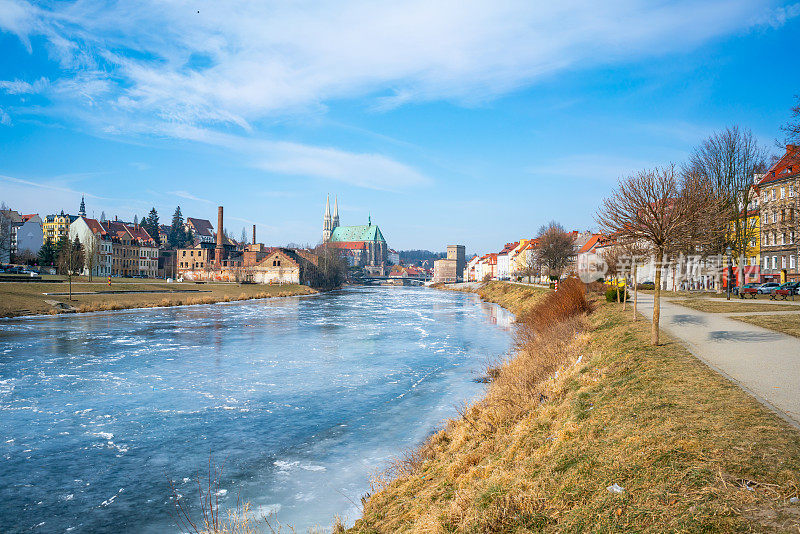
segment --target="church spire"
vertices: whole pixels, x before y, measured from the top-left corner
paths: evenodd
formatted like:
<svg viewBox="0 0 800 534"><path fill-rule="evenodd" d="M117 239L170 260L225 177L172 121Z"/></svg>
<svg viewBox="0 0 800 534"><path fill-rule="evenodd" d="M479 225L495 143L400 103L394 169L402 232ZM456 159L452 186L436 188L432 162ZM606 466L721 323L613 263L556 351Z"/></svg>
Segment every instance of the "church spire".
<svg viewBox="0 0 800 534"><path fill-rule="evenodd" d="M79 216L86 217L86 214L84 197L83 195L82 197L79 209Z"/></svg>
<svg viewBox="0 0 800 534"><path fill-rule="evenodd" d="M326 207L324 216L323 221L323 243L327 243L330 239L332 232L333 228L330 209L329 195L327 195L326 202Z"/></svg>
<svg viewBox="0 0 800 534"><path fill-rule="evenodd" d="M335 228L339 226L338 200L338 194L335 198L335 202L334 207L332 222L332 227Z"/></svg>

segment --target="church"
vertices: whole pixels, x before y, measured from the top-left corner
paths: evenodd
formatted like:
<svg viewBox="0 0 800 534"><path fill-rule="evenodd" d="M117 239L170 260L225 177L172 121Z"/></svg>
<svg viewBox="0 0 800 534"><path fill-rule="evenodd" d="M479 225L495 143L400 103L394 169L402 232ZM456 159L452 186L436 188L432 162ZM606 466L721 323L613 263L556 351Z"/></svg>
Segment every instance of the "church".
<svg viewBox="0 0 800 534"><path fill-rule="evenodd" d="M388 247L380 229L377 225L372 225L370 216L367 225L345 226L340 226L338 210L338 196L335 200L333 214L331 215L330 204L328 195L323 222L323 244L339 249L345 258L351 266L362 267L372 274L385 274L387 263Z"/></svg>

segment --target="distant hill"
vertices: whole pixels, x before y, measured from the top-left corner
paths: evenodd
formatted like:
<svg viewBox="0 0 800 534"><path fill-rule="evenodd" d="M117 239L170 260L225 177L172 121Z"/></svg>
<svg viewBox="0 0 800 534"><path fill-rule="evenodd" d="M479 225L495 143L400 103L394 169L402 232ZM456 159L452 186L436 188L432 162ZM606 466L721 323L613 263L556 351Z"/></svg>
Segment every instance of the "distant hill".
<svg viewBox="0 0 800 534"><path fill-rule="evenodd" d="M440 259L446 256L446 252L432 252L428 250L407 250L405 251L399 251L400 259L401 263L408 265L421 265L422 262L426 260L429 262L427 266L429 268L433 268L432 264L434 260Z"/></svg>

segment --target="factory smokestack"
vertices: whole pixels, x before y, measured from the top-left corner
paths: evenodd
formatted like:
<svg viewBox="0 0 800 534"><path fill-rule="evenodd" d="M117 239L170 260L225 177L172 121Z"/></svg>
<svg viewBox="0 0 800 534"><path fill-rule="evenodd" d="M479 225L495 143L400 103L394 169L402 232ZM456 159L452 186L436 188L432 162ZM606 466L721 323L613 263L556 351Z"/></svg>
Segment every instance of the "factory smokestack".
<svg viewBox="0 0 800 534"><path fill-rule="evenodd" d="M224 250L223 245L223 207L219 205L218 210L218 220L216 240L216 251L215 249L216 263L219 265L221 265Z"/></svg>
<svg viewBox="0 0 800 534"><path fill-rule="evenodd" d="M252 244L255 245L256 245L256 226L254 223L252 230Z"/></svg>

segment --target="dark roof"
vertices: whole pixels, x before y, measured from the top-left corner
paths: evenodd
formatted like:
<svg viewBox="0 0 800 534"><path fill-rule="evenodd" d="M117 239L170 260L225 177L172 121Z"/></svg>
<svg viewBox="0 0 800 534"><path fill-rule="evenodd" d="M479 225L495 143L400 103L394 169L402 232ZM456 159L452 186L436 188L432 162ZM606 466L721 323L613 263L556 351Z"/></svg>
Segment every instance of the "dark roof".
<svg viewBox="0 0 800 534"><path fill-rule="evenodd" d="M186 223L192 228L195 233L202 236L207 236L214 237L213 227L210 221L205 219L199 219L190 217L186 219Z"/></svg>

